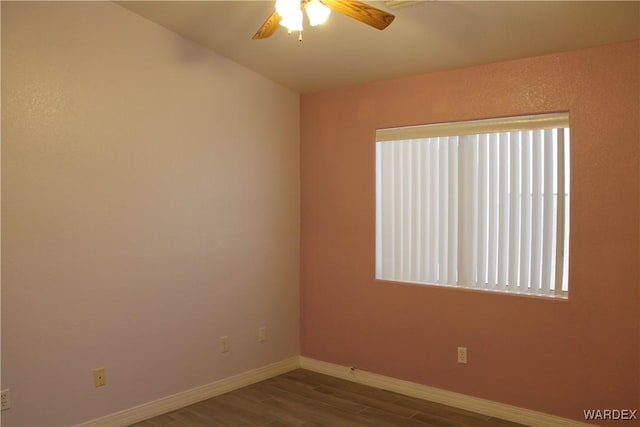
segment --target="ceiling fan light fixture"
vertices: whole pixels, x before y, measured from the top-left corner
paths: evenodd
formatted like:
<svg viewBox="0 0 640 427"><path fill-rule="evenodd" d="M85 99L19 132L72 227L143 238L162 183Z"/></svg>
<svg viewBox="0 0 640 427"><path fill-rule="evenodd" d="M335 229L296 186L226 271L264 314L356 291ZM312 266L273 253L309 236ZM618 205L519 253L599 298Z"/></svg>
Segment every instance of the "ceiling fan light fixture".
<svg viewBox="0 0 640 427"><path fill-rule="evenodd" d="M332 11L345 15L379 30L383 30L394 21L395 16L358 0L275 0L275 10L265 21L252 38L256 40L270 37L276 30L279 25L285 26L290 34L295 31L299 32L299 41L302 37L303 23L303 11L306 9L310 25L315 26L325 22Z"/></svg>
<svg viewBox="0 0 640 427"><path fill-rule="evenodd" d="M276 0L276 11L281 18L280 24L288 29L289 32L296 31L302 31L303 27L303 14L301 9L299 0Z"/></svg>
<svg viewBox="0 0 640 427"><path fill-rule="evenodd" d="M316 26L324 23L328 18L331 12L332 11L318 0L311 0L306 3L305 9L311 26Z"/></svg>

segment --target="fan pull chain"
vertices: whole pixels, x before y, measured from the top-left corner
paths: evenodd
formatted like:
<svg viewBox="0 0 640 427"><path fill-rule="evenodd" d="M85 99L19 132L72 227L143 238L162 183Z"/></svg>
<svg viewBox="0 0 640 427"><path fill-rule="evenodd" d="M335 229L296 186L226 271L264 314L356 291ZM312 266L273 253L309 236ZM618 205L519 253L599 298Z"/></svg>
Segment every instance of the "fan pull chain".
<svg viewBox="0 0 640 427"><path fill-rule="evenodd" d="M303 41L302 35L302 31L299 32L298 41L301 42ZM294 32L292 30L288 30L288 35L290 35Z"/></svg>

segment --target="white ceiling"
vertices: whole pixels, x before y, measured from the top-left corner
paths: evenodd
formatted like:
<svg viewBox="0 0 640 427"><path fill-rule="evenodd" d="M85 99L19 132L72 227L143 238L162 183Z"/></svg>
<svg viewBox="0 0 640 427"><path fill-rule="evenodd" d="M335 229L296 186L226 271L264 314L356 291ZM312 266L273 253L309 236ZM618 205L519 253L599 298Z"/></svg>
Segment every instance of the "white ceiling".
<svg viewBox="0 0 640 427"><path fill-rule="evenodd" d="M281 27L269 39L251 40L252 36L274 9L274 1L123 1L118 4L198 43L298 92L304 93L358 83L569 50L640 38L640 1L426 1L410 2L406 7L393 7L393 2L370 1L366 3L395 14L397 18L386 30L380 31L345 16L333 13L323 26L304 29L302 42ZM186 57L193 52L182 52Z"/></svg>

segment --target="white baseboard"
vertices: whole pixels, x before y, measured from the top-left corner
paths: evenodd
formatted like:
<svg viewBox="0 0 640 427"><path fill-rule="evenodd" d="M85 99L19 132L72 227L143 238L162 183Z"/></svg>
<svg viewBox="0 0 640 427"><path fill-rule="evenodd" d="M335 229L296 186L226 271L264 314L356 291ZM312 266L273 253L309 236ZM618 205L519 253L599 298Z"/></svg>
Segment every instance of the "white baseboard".
<svg viewBox="0 0 640 427"><path fill-rule="evenodd" d="M179 393L148 403L109 415L81 424L76 427L115 427L126 426L138 422L214 397L299 368L299 356L291 358L236 375Z"/></svg>
<svg viewBox="0 0 640 427"><path fill-rule="evenodd" d="M352 370L348 367L316 360L301 356L297 356L201 386L154 401L81 424L75 427L122 427L154 417L258 382L300 368L406 395L526 425L538 427L594 427L584 423L518 407L466 395L364 371L358 369Z"/></svg>
<svg viewBox="0 0 640 427"><path fill-rule="evenodd" d="M526 425L538 427L575 427L594 426L576 421L522 408L423 385L356 369L352 370L348 367L320 361L300 356L300 368L363 384L413 397L430 401Z"/></svg>

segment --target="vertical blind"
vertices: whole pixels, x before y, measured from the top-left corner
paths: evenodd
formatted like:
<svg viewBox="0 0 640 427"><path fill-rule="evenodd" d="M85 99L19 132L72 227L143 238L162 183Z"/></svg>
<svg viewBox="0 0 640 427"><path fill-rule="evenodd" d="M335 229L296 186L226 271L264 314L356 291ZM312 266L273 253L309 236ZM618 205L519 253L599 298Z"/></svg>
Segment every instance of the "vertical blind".
<svg viewBox="0 0 640 427"><path fill-rule="evenodd" d="M568 166L569 133L567 113L541 115L381 130L376 131L376 278L386 280L457 286L499 291L552 296L567 296L569 175Z"/></svg>

